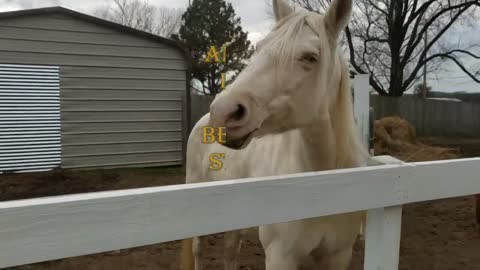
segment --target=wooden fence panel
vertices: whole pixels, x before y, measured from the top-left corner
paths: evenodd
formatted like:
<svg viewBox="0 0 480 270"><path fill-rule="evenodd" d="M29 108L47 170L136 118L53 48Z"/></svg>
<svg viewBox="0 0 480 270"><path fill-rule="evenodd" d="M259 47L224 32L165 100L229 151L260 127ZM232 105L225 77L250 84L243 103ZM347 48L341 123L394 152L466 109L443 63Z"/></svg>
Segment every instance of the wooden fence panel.
<svg viewBox="0 0 480 270"><path fill-rule="evenodd" d="M412 96L405 96L398 98L378 96L379 95L370 95L371 103L374 109L375 119L390 116L400 116L410 122L415 128L418 135L425 136L469 137L476 137L480 136L480 103L452 101L448 100L438 100L428 99L426 100Z"/></svg>

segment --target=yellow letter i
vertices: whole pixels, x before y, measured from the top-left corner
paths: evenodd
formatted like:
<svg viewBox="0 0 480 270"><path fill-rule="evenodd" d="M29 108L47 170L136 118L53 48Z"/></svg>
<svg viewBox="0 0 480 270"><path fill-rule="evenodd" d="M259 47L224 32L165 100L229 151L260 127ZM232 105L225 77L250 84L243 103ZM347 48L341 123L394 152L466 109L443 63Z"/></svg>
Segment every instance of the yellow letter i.
<svg viewBox="0 0 480 270"><path fill-rule="evenodd" d="M224 89L225 87L225 73L221 73L221 88Z"/></svg>
<svg viewBox="0 0 480 270"><path fill-rule="evenodd" d="M225 75L226 77L225 73L221 73L221 88L224 89L225 87ZM222 46L223 52L223 61L225 65L226 63L226 51L227 47L224 45Z"/></svg>
<svg viewBox="0 0 480 270"><path fill-rule="evenodd" d="M223 62L226 63L226 50L227 48L224 44L223 49Z"/></svg>

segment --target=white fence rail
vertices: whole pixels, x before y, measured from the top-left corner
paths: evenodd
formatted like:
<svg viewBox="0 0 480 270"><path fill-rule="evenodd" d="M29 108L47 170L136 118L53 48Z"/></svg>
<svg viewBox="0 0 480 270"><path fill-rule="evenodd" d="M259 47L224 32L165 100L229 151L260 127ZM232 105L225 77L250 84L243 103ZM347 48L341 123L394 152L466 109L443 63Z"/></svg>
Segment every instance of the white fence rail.
<svg viewBox="0 0 480 270"><path fill-rule="evenodd" d="M480 181L478 177L480 158L414 163L403 163L388 157L375 157L376 165L367 167L279 176L127 190L73 195L6 202L0 203L0 268L127 248L141 246L254 226L369 209L366 233L366 248L365 269L397 269L400 237L401 205L415 202L468 195L480 193Z"/></svg>

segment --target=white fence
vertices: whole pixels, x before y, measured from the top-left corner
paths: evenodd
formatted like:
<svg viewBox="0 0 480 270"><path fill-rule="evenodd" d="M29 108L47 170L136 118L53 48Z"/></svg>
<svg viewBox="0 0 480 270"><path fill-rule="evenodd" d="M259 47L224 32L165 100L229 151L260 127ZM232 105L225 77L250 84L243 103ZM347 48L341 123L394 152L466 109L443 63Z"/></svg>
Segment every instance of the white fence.
<svg viewBox="0 0 480 270"><path fill-rule="evenodd" d="M480 165L480 158L414 163L404 163L388 156L371 158L369 167L277 176L127 190L82 194L4 202L0 203L0 268L142 246L261 225L363 210L368 210L365 243L365 270L398 270L401 222L401 204L476 194L480 192L480 180L478 176ZM355 113L362 135L368 137L368 98L364 98L368 80L367 76L355 79Z"/></svg>
<svg viewBox="0 0 480 270"><path fill-rule="evenodd" d="M388 157L376 157L368 167L279 176L127 190L73 195L6 202L0 203L0 268L146 245L255 226L369 209L367 221L365 270L387 269L398 269L401 215L401 205L415 202L468 195L480 193L480 181L478 177L480 158L414 163L403 163Z"/></svg>

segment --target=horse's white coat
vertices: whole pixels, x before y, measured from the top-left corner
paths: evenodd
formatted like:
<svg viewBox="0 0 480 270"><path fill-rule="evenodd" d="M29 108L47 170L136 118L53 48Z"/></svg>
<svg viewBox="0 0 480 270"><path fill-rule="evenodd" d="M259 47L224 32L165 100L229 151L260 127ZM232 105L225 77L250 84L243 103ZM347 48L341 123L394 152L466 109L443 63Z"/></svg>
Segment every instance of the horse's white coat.
<svg viewBox="0 0 480 270"><path fill-rule="evenodd" d="M335 0L325 16L304 12L294 12L285 2L279 0L273 2L275 16L279 22L274 30L263 40L258 43L259 51L253 56L250 64L227 89L216 97L211 107L211 112L200 119L193 129L188 142L187 153L187 184L207 180L211 181L276 175L362 166L366 165L366 153L356 129L353 117L348 68L336 45L339 32L346 26L351 12L351 0ZM301 266L311 268L321 265L327 269L347 269L350 262L353 244L358 234L365 212L359 212L264 226L259 227L259 235L266 254L266 270L294 270ZM244 104L248 112L241 127L232 132L232 139L239 139L253 131L254 137L244 149L236 151L219 144L202 144L202 128L206 126L228 126L228 115L238 102ZM228 232L225 241L225 267L229 270L235 270L240 240L239 232ZM210 153L225 153L224 165L220 171L208 170ZM194 253L196 257L196 270L201 270L202 238L196 238L194 242ZM314 255L323 255L320 263Z"/></svg>

